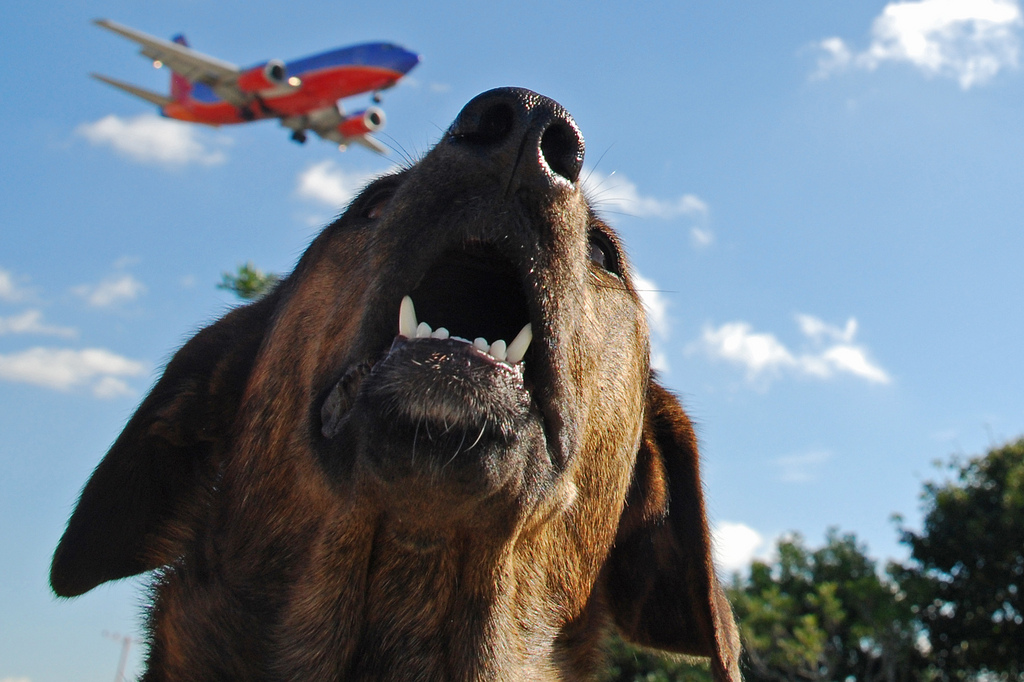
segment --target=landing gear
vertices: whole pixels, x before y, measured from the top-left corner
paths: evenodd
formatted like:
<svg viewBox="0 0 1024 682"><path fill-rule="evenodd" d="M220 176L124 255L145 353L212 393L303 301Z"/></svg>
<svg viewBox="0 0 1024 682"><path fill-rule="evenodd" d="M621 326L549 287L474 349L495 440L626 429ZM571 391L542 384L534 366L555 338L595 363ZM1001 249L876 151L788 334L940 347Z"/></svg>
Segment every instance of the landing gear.
<svg viewBox="0 0 1024 682"><path fill-rule="evenodd" d="M292 133L291 140L299 144L304 144L307 140L307 136L305 132L301 130L297 130Z"/></svg>
<svg viewBox="0 0 1024 682"><path fill-rule="evenodd" d="M382 97L380 93L379 92L375 92L372 96L372 101L376 104L380 104L382 101Z"/></svg>
<svg viewBox="0 0 1024 682"><path fill-rule="evenodd" d="M255 100L258 105L260 110L264 116L272 116L277 115L275 111L269 107L263 99L256 94Z"/></svg>

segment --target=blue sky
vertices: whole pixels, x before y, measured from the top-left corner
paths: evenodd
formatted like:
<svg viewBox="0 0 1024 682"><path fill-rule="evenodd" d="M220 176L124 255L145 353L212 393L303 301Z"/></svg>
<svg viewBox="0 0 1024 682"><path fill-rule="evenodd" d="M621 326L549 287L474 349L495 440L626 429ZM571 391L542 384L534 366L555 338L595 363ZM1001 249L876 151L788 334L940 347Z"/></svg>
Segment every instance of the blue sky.
<svg viewBox="0 0 1024 682"><path fill-rule="evenodd" d="M144 579L106 586L68 603L50 597L46 582L49 558L81 486L176 347L236 302L215 287L222 273L249 259L267 271L288 271L311 238L364 180L394 163L358 148L343 153L316 139L299 147L273 122L211 130L159 120L150 107L86 77L92 70L163 92L168 76L137 56L133 44L89 24L102 16L159 36L185 32L194 48L237 64L298 57L354 42L385 38L423 54L423 62L401 86L385 95L386 142L415 156L429 148L467 100L499 84L525 86L553 97L573 112L586 138L588 181L600 209L622 233L647 291L658 364L697 422L704 453L708 503L727 568L766 554L777 536L797 530L818 545L829 525L856 532L878 559L906 556L889 516L900 512L912 527L919 522L918 496L938 457L973 454L1024 432L1023 214L1024 78L1018 63L1024 24L1018 0L973 0L612 3L448 3L442 12L413 3L212 3L170 0L166 2L16 3L6 10L0 77L3 162L0 169L0 681L110 680L121 648L109 633L138 636Z"/></svg>

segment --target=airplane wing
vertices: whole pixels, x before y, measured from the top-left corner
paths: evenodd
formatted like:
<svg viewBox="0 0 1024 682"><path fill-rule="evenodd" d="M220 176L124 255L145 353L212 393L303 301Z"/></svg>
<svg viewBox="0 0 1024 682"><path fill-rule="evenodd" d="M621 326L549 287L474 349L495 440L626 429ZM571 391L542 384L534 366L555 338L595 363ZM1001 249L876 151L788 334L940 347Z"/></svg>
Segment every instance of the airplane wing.
<svg viewBox="0 0 1024 682"><path fill-rule="evenodd" d="M173 99L164 95L159 94L131 84L96 73L90 73L92 77L124 91L128 93L148 101L162 108L173 103Z"/></svg>
<svg viewBox="0 0 1024 682"><path fill-rule="evenodd" d="M190 80L213 86L224 80L236 78L241 71L236 65L205 55L182 45L155 37L106 19L94 20L96 25L107 29L141 45L140 53L153 60L157 60L168 66L171 70L184 76Z"/></svg>
<svg viewBox="0 0 1024 682"><path fill-rule="evenodd" d="M240 80L248 74L233 64L198 52L184 45L171 41L163 40L109 20L94 20L95 24L116 33L141 45L140 53L149 58L158 61L190 81L207 85L223 100L239 108L249 105L254 99L253 93L240 87ZM283 69L283 65L277 60L270 60L267 64L261 65L253 69L264 69L276 63ZM294 89L297 85L291 82L278 86L287 89Z"/></svg>
<svg viewBox="0 0 1024 682"><path fill-rule="evenodd" d="M369 135L361 135L354 137L348 138L349 141L358 144L367 148L370 150L382 155L387 155L388 149L375 138Z"/></svg>
<svg viewBox="0 0 1024 682"><path fill-rule="evenodd" d="M334 106L321 108L301 117L288 117L281 119L281 125L291 129L300 135L305 130L311 130L323 139L335 142L343 149L353 143L358 144L382 155L386 155L389 149L368 134L352 135L346 136L340 132L339 127L346 119L343 113L338 106Z"/></svg>

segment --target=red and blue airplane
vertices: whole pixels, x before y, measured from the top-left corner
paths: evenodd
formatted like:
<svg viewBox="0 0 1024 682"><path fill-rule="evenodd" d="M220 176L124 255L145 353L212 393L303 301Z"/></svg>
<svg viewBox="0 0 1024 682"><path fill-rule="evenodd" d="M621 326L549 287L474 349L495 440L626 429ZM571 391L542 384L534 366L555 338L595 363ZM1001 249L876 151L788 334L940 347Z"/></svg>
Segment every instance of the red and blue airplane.
<svg viewBox="0 0 1024 682"><path fill-rule="evenodd" d="M91 74L94 78L157 105L164 117L216 126L277 117L283 126L292 130L292 139L300 144L306 142L306 131L312 131L322 138L338 143L342 151L352 142L383 154L387 149L369 134L384 128L385 114L377 105L346 115L337 103L340 99L372 91L374 103L379 103L381 91L393 86L420 61L420 56L394 44L379 42L345 47L286 63L275 59L244 69L190 49L181 34L167 42L109 20L95 20L96 24L142 45L141 54L153 60L155 67L166 66L172 71L170 97L99 74Z"/></svg>

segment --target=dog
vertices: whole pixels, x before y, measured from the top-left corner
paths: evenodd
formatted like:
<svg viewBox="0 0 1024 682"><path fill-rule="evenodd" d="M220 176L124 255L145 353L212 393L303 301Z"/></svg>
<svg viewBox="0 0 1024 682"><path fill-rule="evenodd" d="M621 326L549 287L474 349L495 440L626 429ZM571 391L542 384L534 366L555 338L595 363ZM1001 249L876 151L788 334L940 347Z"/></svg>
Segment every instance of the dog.
<svg viewBox="0 0 1024 682"><path fill-rule="evenodd" d="M602 671L602 643L612 627L638 645L708 658L714 680L740 680L738 631L713 566L694 431L678 400L658 383L650 367L648 323L618 238L591 206L580 187L584 142L574 119L558 103L526 90L502 87L471 99L436 146L417 163L375 180L313 241L292 272L270 293L196 333L177 353L88 481L53 558L50 583L57 596L77 596L106 581L155 570L148 619L149 645L144 680L586 680Z"/></svg>

